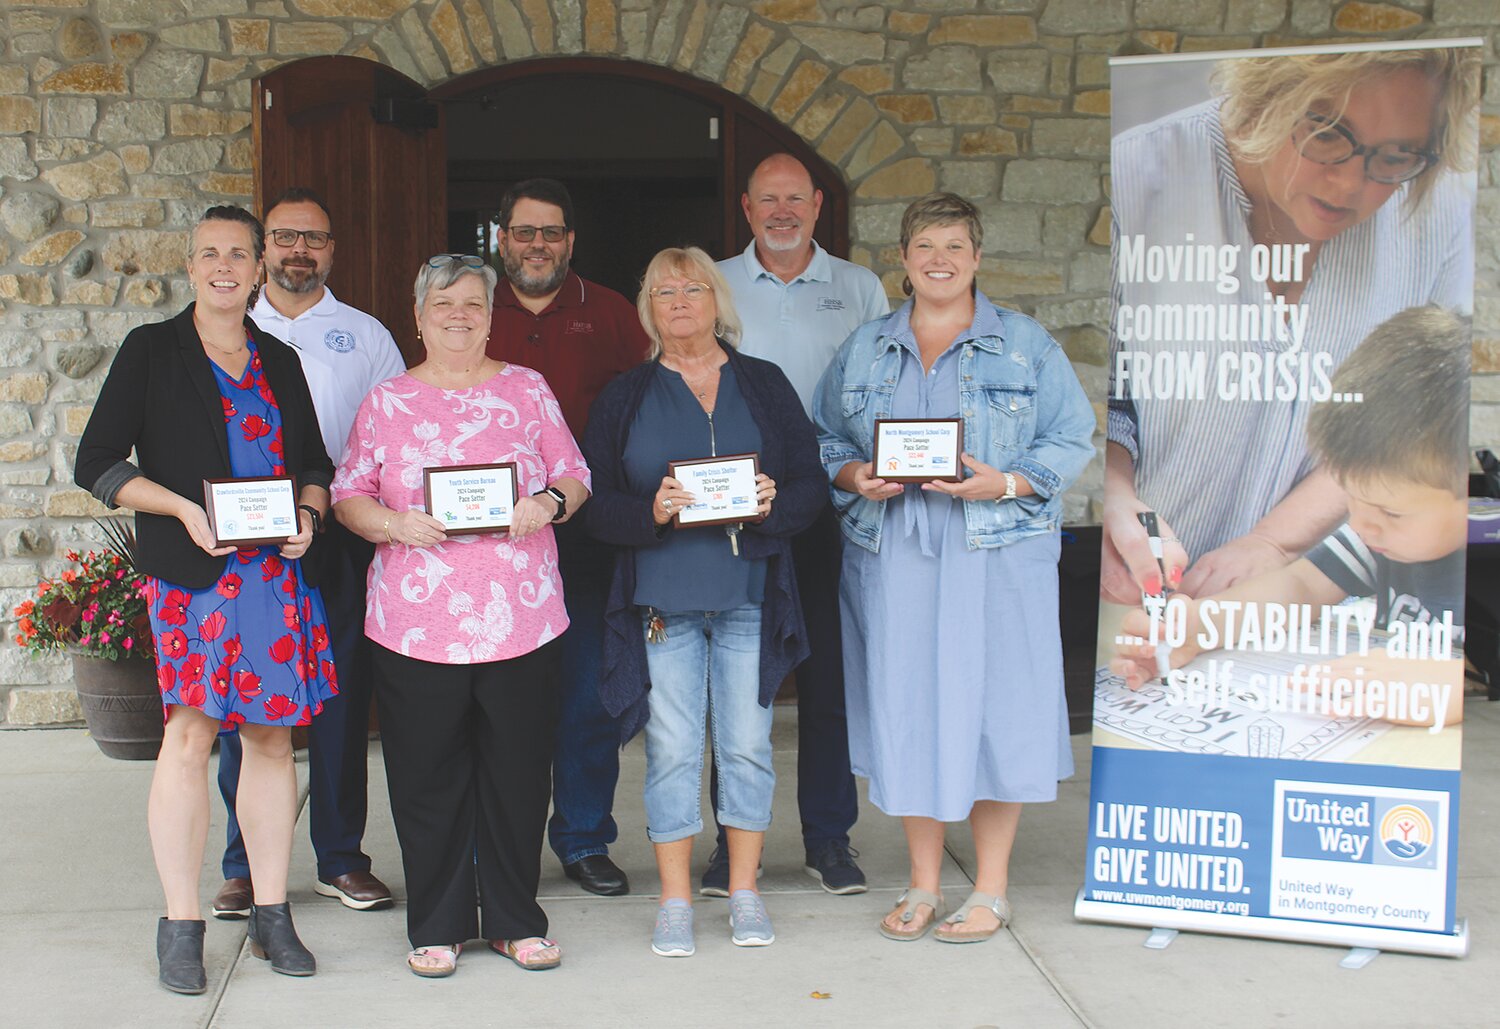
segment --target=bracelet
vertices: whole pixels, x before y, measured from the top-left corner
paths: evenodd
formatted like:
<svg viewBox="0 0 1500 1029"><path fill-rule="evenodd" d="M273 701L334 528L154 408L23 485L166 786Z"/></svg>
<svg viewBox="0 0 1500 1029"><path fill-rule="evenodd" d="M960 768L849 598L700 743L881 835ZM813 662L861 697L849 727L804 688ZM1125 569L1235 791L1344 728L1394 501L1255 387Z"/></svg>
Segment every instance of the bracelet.
<svg viewBox="0 0 1500 1029"><path fill-rule="evenodd" d="M1010 472L1003 472L1002 474L1006 484L1006 490L1001 496L996 498L996 503L999 504L1009 500L1015 500L1017 497L1017 482L1014 474Z"/></svg>
<svg viewBox="0 0 1500 1029"><path fill-rule="evenodd" d="M390 532L390 527L391 517L387 516L384 523L383 530L389 544L393 545L394 541Z"/></svg>

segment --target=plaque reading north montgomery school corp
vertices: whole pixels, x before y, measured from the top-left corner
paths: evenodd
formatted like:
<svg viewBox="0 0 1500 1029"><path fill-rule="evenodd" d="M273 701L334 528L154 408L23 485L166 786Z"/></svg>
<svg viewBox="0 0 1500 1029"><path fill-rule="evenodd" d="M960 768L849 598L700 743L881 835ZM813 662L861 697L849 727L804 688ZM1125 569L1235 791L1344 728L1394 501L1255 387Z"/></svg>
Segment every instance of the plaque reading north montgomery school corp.
<svg viewBox="0 0 1500 1029"><path fill-rule="evenodd" d="M290 475L204 480L205 509L217 546L251 547L285 542L299 531L294 480Z"/></svg>
<svg viewBox="0 0 1500 1029"><path fill-rule="evenodd" d="M935 481L960 482L962 478L963 423L961 419L877 419L875 423L873 469L873 475L888 482L915 483Z"/></svg>
<svg viewBox="0 0 1500 1029"><path fill-rule="evenodd" d="M517 467L514 462L431 467L424 468L424 494L428 514L442 522L449 536L500 531L510 527L514 505L518 499Z"/></svg>
<svg viewBox="0 0 1500 1029"><path fill-rule="evenodd" d="M693 505L674 514L679 527L715 525L758 520L757 490L758 458L757 454L738 454L700 459L669 462L669 474L681 482L684 489L696 496Z"/></svg>

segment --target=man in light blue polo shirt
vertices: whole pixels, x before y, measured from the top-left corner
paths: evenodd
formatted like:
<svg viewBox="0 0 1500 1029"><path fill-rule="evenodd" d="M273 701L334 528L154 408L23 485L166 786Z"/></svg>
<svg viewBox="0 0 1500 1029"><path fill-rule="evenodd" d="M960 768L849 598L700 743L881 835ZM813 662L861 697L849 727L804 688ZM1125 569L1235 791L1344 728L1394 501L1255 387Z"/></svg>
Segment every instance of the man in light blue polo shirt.
<svg viewBox="0 0 1500 1029"><path fill-rule="evenodd" d="M823 198L805 165L787 153L768 156L752 173L741 204L755 238L743 253L719 262L743 326L741 352L777 363L787 375L809 415L816 385L841 344L857 326L888 314L890 306L879 278L869 270L829 254L811 238ZM798 800L808 871L829 893L863 893L866 881L850 850L848 834L857 817L857 796L850 764L845 713L838 595L842 540L832 508L825 508L817 523L793 540L793 555L811 652L797 671L799 722ZM721 827L719 843L703 876L702 894L728 896L728 860Z"/></svg>

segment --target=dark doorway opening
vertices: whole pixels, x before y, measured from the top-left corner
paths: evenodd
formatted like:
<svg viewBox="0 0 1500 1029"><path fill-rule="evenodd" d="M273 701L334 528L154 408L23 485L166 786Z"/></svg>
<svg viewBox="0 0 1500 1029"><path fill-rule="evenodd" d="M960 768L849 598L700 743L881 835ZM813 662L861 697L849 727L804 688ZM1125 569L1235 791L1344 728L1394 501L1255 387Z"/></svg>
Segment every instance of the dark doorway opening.
<svg viewBox="0 0 1500 1029"><path fill-rule="evenodd" d="M702 100L652 82L581 76L535 76L487 85L444 97L448 128L448 246L455 252L473 252L489 257L500 269L493 247L500 200L508 186L536 175L557 178L567 186L574 201L577 238L572 263L581 275L634 298L646 262L665 246L696 244L718 258L724 250L720 188L723 159L718 109Z"/></svg>

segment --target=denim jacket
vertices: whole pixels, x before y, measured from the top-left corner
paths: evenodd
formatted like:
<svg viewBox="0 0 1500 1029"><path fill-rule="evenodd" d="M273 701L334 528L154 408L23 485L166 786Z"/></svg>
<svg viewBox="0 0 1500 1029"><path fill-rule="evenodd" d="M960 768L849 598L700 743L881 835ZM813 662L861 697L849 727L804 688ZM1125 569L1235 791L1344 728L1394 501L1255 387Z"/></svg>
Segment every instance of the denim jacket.
<svg viewBox="0 0 1500 1029"><path fill-rule="evenodd" d="M1002 546L1061 527L1061 494L1079 477L1094 454L1095 413L1065 354L1040 324L1023 314L995 306L982 293L976 294L974 322L954 343L961 349L958 366L965 452L981 462L1025 477L1037 492L1011 501L967 501L964 505L967 542L970 549ZM814 404L822 461L831 480L847 462L871 460L875 419L903 416L890 408L904 358L902 340L914 343L910 326L911 300L891 315L862 325L846 340L820 381ZM833 486L831 495L846 537L869 550L879 551L884 506Z"/></svg>

